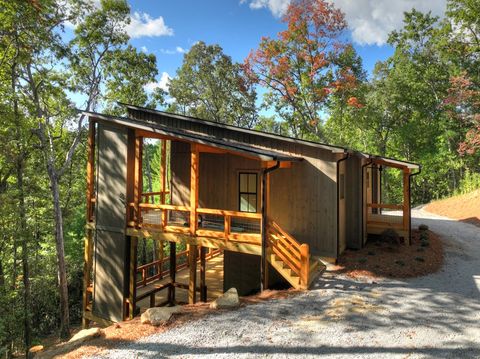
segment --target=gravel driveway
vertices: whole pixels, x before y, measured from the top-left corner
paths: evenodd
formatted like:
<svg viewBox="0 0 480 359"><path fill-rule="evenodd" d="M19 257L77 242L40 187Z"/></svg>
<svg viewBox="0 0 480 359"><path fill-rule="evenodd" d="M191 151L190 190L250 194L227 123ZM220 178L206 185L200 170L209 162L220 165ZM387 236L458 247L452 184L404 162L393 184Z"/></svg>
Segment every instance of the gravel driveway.
<svg viewBox="0 0 480 359"><path fill-rule="evenodd" d="M163 333L154 335L105 353L101 358L191 358L314 357L321 355L328 358L480 358L480 231L478 227L431 214L418 209L412 211L413 225L424 223L445 239L445 264L440 272L425 277L406 280L385 280L378 282L365 282L327 274L320 278L314 289L299 296L247 306L235 311L213 314Z"/></svg>

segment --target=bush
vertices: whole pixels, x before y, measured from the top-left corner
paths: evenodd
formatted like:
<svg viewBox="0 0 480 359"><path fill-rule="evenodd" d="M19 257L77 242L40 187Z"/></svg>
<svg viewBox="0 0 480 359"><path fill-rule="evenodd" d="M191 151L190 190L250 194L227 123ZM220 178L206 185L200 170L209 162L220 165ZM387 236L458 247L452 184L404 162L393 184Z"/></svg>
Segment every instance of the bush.
<svg viewBox="0 0 480 359"><path fill-rule="evenodd" d="M429 229L428 225L424 224L420 224L418 228L419 228L420 231L427 231Z"/></svg>
<svg viewBox="0 0 480 359"><path fill-rule="evenodd" d="M395 230L391 229L387 229L382 232L381 237L382 241L387 243L396 244L400 244L400 238L398 234Z"/></svg>
<svg viewBox="0 0 480 359"><path fill-rule="evenodd" d="M421 232L420 235L420 240L423 241L427 241L429 240L429 236L428 232Z"/></svg>

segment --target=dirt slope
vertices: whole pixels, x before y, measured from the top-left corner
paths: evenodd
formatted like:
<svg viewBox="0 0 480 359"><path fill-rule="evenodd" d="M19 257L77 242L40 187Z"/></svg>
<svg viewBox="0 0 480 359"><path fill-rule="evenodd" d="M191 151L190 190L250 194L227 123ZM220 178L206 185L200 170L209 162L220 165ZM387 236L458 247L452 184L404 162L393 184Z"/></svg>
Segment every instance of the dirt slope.
<svg viewBox="0 0 480 359"><path fill-rule="evenodd" d="M466 194L452 197L445 199L432 202L426 205L424 208L428 212L459 220L464 222L473 224L480 227L480 189Z"/></svg>

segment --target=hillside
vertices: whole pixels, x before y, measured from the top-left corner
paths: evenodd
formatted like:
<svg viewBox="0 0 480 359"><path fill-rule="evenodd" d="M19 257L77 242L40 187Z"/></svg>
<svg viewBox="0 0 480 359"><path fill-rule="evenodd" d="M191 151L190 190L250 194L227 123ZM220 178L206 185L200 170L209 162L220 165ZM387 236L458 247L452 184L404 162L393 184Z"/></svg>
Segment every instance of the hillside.
<svg viewBox="0 0 480 359"><path fill-rule="evenodd" d="M480 227L480 189L467 194L455 196L441 200L435 201L428 204L424 207L426 211L451 218L460 220L461 221L473 224Z"/></svg>

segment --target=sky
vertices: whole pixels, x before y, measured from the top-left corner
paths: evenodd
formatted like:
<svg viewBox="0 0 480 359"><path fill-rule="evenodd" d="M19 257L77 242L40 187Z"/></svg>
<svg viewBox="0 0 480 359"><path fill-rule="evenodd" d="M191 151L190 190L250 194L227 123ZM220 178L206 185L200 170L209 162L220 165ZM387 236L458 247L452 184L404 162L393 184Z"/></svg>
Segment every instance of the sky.
<svg viewBox="0 0 480 359"><path fill-rule="evenodd" d="M159 74L156 83L149 84L149 89L159 85L164 89L168 87L168 79L175 76L176 70L181 66L184 53L196 42L201 40L209 44L219 44L234 61L242 62L251 50L256 48L262 36L275 37L277 33L285 28L281 18L288 6L290 0L130 0L132 22L127 29L133 45L142 50L156 55ZM434 15L443 16L447 0L330 0L344 12L349 26L349 36L357 51L362 58L366 70L371 73L376 62L386 60L394 51L386 42L389 32L402 27L403 12L414 8L424 12L431 11Z"/></svg>

